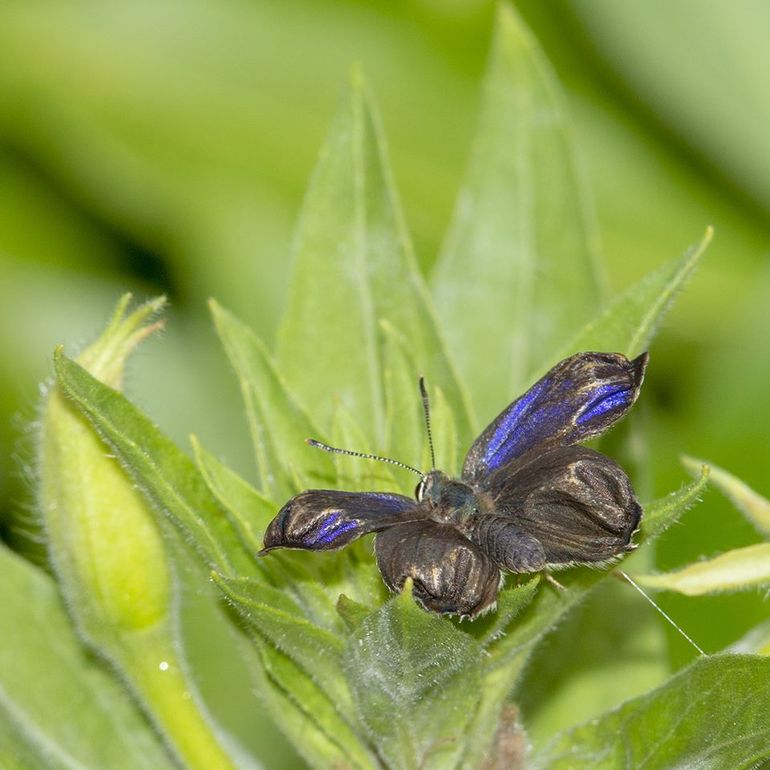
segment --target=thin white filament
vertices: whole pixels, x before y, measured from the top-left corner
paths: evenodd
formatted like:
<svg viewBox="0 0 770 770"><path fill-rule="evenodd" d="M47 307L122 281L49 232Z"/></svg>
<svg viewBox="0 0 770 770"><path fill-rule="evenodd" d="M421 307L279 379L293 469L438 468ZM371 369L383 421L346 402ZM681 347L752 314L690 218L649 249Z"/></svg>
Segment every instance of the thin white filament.
<svg viewBox="0 0 770 770"><path fill-rule="evenodd" d="M621 570L617 570L619 574L643 596L690 644L700 655L705 656L706 654L702 649L675 621L647 594L628 574Z"/></svg>

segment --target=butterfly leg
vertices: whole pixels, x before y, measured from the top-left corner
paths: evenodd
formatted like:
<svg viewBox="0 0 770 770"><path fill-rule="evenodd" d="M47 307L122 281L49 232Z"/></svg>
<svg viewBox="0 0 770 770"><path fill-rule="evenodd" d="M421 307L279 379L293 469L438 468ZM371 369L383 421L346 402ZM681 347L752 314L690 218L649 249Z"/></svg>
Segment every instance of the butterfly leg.
<svg viewBox="0 0 770 770"><path fill-rule="evenodd" d="M551 573L544 571L543 574L546 581L552 586L556 589L561 592L565 592L568 590L565 586L555 579Z"/></svg>

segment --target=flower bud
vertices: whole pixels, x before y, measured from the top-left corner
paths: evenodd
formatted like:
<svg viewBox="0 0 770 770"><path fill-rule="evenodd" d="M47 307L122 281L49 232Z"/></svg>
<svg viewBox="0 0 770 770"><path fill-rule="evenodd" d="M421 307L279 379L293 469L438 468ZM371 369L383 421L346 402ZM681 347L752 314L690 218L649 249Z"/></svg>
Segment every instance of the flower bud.
<svg viewBox="0 0 770 770"><path fill-rule="evenodd" d="M83 416L66 399L55 384L45 394L39 445L39 499L51 559L74 617L82 633L97 646L116 632L141 630L166 619L171 603L171 580L158 527L140 494ZM159 326L147 321L164 304L162 299L146 303L126 317L129 294L120 301L114 317L101 337L78 357L78 362L104 383L116 388L121 385L126 358L138 343Z"/></svg>
<svg viewBox="0 0 770 770"><path fill-rule="evenodd" d="M193 770L234 770L235 764L226 749L217 726L198 697L184 660L174 612L175 581L156 519L141 494L87 420L54 384L44 396L38 450L39 499L51 562L57 574L71 614L83 637L96 651L115 666L183 767ZM126 359L136 345L161 325L149 320L164 304L163 298L146 303L126 317L129 295L120 300L114 317L101 337L78 357L78 363L98 379L115 389L121 386Z"/></svg>

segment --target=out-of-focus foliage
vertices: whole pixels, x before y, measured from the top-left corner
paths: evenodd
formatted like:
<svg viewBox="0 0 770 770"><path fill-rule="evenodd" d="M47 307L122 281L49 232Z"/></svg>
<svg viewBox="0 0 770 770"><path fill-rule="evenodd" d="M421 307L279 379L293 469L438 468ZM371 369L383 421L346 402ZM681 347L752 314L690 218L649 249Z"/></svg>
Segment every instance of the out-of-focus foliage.
<svg viewBox="0 0 770 770"><path fill-rule="evenodd" d="M265 0L15 1L0 4L0 501L3 536L31 552L35 526L23 514L26 481L11 461L21 430L14 414L32 418L35 383L50 373L46 352L63 339L87 342L121 292L169 293L174 311L167 337L148 346L128 391L176 439L193 430L238 469L248 469L248 436L233 386L206 317L205 299L212 294L271 340L288 291L290 239L309 172L352 61L361 62L376 90L418 262L430 279L468 155L494 10L486 0L407 0L400 3L337 1L272 3ZM770 154L765 137L770 109L767 5L754 0L729 5L683 0L668 2L522 1L518 6L565 85L582 163L595 197L597 221L613 295L678 253L712 223L715 241L655 343L645 394L651 416L646 442L654 448L651 498L678 484L676 456L686 450L730 468L756 489L764 489L770 460L770 410L766 409L770 367L770 265ZM755 531L715 494L658 542L656 567L664 571L756 541ZM708 651L720 649L767 614L761 593L693 599L663 597L664 605ZM579 670L559 691L566 701L608 646L569 628L590 628L590 603L562 628ZM478 338L476 356L499 355L505 328ZM534 724L549 721L534 681L526 711ZM664 666L680 664L689 651L672 635ZM542 651L542 682L547 682L547 657L559 651L556 642Z"/></svg>

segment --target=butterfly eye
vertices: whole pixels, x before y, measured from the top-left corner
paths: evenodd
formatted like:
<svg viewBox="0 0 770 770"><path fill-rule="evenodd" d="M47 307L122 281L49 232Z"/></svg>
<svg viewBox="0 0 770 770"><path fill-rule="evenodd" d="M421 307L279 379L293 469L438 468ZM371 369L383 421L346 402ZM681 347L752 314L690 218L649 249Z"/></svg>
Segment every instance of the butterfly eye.
<svg viewBox="0 0 770 770"><path fill-rule="evenodd" d="M418 484L415 489L415 496L418 502L422 501L425 491L425 485L426 483L425 478L422 478Z"/></svg>

